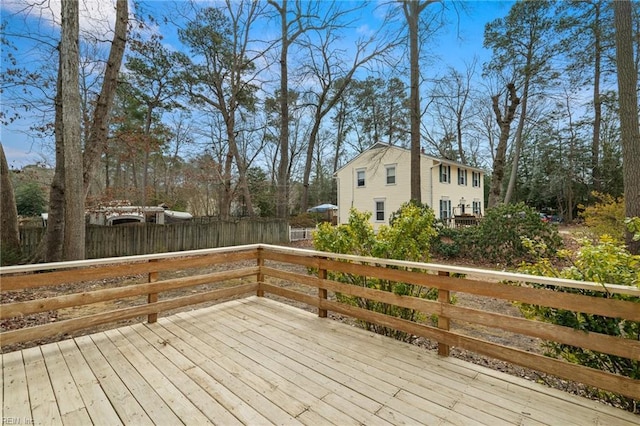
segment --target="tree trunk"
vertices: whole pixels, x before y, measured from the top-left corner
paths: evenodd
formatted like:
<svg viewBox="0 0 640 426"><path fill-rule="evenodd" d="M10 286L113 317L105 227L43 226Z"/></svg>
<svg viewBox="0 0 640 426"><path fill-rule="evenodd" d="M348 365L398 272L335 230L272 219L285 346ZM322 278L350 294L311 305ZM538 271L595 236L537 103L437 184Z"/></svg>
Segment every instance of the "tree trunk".
<svg viewBox="0 0 640 426"><path fill-rule="evenodd" d="M625 213L626 217L640 217L640 133L638 117L638 101L637 92L638 72L634 60L632 21L632 5L630 1L619 0L614 2L614 14L616 34L616 56L620 122L623 158L623 170ZM634 254L640 254L640 241L633 241L633 234L627 231L626 240L629 251Z"/></svg>
<svg viewBox="0 0 640 426"><path fill-rule="evenodd" d="M488 203L488 208L494 207L501 202L501 194L502 184L504 177L504 171L506 156L506 150L510 132L510 125L514 118L516 109L520 102L515 90L515 85L511 83L507 85L509 102L504 118L499 107L499 99L498 94L492 97L493 110L500 129L500 135L493 164L493 168Z"/></svg>
<svg viewBox="0 0 640 426"><path fill-rule="evenodd" d="M240 153L236 142L235 131L235 121L231 114L227 119L231 122L227 122L227 135L229 142L229 149L234 158L235 158L238 170L238 188L243 195L245 206L247 213L250 217L255 217L255 213L253 208L252 199L247 180L247 161Z"/></svg>
<svg viewBox="0 0 640 426"><path fill-rule="evenodd" d="M31 261L36 262L40 261L49 262L62 261L62 244L64 237L64 228L65 224L64 217L65 206L64 199L65 193L64 189L65 179L63 140L62 107L61 94L61 83L62 77L59 71L57 78L55 104L55 114L54 131L56 156L55 154L56 163L55 170L50 189L48 218L45 233ZM62 57L59 53L59 69L62 69Z"/></svg>
<svg viewBox="0 0 640 426"><path fill-rule="evenodd" d="M229 151L225 157L225 158L220 197L219 213L221 219L226 220L230 219L231 214L232 190L232 183L231 178L233 159L233 154Z"/></svg>
<svg viewBox="0 0 640 426"><path fill-rule="evenodd" d="M106 66L102 87L96 103L88 139L86 140L83 162L83 172L84 196L88 195L91 180L95 174L98 161L107 148L110 113L117 86L117 81L127 40L128 18L129 14L128 7L128 0L116 0L116 19L114 35Z"/></svg>
<svg viewBox="0 0 640 426"><path fill-rule="evenodd" d="M280 7L273 2L280 14L281 22L281 32L282 44L280 56L280 118L281 122L280 127L279 149L280 151L280 161L278 166L276 196L276 217L285 219L288 218L289 210L288 206L289 202L289 141L288 76L288 51L289 45L287 17L287 0L282 0Z"/></svg>
<svg viewBox="0 0 640 426"><path fill-rule="evenodd" d="M11 175L7 162L2 144L0 142L0 239L2 246L2 255L0 259L0 265L16 264L21 258L22 254L20 241L17 211Z"/></svg>
<svg viewBox="0 0 640 426"><path fill-rule="evenodd" d="M528 95L529 89L529 77L527 76L525 80L523 92L521 99L521 111L515 137L515 147L512 162L511 172L504 199L504 204L509 204L514 194L520 155L523 147L524 142L523 137L525 121L526 121Z"/></svg>
<svg viewBox="0 0 640 426"><path fill-rule="evenodd" d="M602 108L602 102L600 94L601 64L602 54L600 13L601 3L595 2L594 6L595 10L594 25L594 80L593 92L594 114L593 133L592 137L591 152L592 184L595 191L600 191L601 186L600 161L599 157L600 153L600 139Z"/></svg>
<svg viewBox="0 0 640 426"><path fill-rule="evenodd" d="M420 79L419 58L419 40L418 33L419 15L421 11L427 5L422 5L417 1L404 1L404 11L408 26L409 32L410 72L410 177L410 196L412 200L421 203L421 174L420 163L421 149L420 126L420 104L419 83Z"/></svg>
<svg viewBox="0 0 640 426"><path fill-rule="evenodd" d="M81 100L79 90L79 7L78 2L68 1L62 3L62 38L60 51L61 59L61 88L64 164L64 186L65 190L64 203L64 221L63 260L85 259L85 216L81 130Z"/></svg>
<svg viewBox="0 0 640 426"><path fill-rule="evenodd" d="M311 173L314 151L317 141L321 120L320 114L316 114L313 127L310 133L309 142L307 146L307 150L303 178L303 191L301 199L301 211L305 213L309 205L309 182Z"/></svg>

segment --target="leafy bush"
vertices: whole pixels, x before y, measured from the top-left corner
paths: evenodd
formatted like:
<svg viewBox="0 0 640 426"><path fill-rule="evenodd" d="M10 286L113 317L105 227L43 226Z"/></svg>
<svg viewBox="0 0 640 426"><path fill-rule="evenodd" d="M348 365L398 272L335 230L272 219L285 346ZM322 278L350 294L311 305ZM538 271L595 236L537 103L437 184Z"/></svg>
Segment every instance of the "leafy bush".
<svg viewBox="0 0 640 426"><path fill-rule="evenodd" d="M460 239L461 254L473 259L512 265L530 257L529 251L523 242L523 238L542 243L538 245L543 252L538 255L545 256L552 256L563 244L555 225L542 221L538 212L522 203L497 206L487 210L486 215L478 225L464 228L461 232Z"/></svg>
<svg viewBox="0 0 640 426"><path fill-rule="evenodd" d="M564 251L559 253L570 260L571 265L560 269L552 265L548 258L540 258L535 263L523 265L520 270L528 274L640 287L640 256L630 254L623 245L606 236L596 244L586 239L581 242L581 246L573 259ZM569 327L586 332L594 332L611 335L636 341L640 340L640 323L613 318L534 305L520 304L520 310L528 318ZM586 349L553 342L544 342L544 347L547 355L561 357L570 362L633 378L640 379L640 361L601 353ZM539 288L548 288L554 291L583 294L595 297L603 297L637 302L640 310L640 298L629 296L550 286L534 285ZM605 393L597 396L615 401L633 411L639 402L624 397Z"/></svg>
<svg viewBox="0 0 640 426"><path fill-rule="evenodd" d="M429 206L406 203L391 217L389 226L381 226L376 235L369 221L371 214L351 209L348 223L334 227L327 223L320 224L317 232L314 233L313 246L318 250L336 253L425 262L430 259L430 245L436 233L433 227L435 216ZM344 283L391 292L399 295L423 298L437 299L437 289L431 289L412 284L341 273L331 272L328 278ZM413 321L425 319L423 315L414 310L338 293L336 296L341 302L362 308ZM369 330L405 341L411 341L415 337L406 333L364 321L362 325Z"/></svg>
<svg viewBox="0 0 640 426"><path fill-rule="evenodd" d="M592 192L592 196L597 200L595 204L584 208L580 215L584 220L590 234L596 239L604 235L608 235L612 237L617 241L623 241L625 232L625 211L623 197L615 198L610 195L597 192Z"/></svg>
<svg viewBox="0 0 640 426"><path fill-rule="evenodd" d="M624 222L626 226L628 231L633 234L633 238L632 236L633 241L640 241L640 217L634 217L632 218L626 218Z"/></svg>
<svg viewBox="0 0 640 426"><path fill-rule="evenodd" d="M460 254L461 248L462 232L465 231L461 228L450 228L443 226L437 228L437 234L432 243L432 251L446 258L455 258Z"/></svg>
<svg viewBox="0 0 640 426"><path fill-rule="evenodd" d="M46 202L47 202L45 194L41 187L35 182L28 182L17 187L15 195L18 214L22 216L38 216L45 211Z"/></svg>

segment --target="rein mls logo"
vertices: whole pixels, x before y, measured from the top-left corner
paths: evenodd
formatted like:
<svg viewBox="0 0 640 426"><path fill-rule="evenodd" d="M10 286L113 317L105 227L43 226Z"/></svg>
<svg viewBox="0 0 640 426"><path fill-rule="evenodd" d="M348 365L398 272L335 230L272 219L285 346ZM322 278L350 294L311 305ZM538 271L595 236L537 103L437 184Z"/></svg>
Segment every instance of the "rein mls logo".
<svg viewBox="0 0 640 426"><path fill-rule="evenodd" d="M2 417L2 425L11 425L34 424L34 420L31 418L23 417L25 418L15 417Z"/></svg>

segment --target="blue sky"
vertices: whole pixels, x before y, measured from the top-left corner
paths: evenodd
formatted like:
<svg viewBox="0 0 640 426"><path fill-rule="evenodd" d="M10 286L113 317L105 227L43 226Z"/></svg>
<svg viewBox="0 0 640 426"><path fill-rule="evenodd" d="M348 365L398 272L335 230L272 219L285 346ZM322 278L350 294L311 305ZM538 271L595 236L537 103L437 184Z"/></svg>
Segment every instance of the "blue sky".
<svg viewBox="0 0 640 426"><path fill-rule="evenodd" d="M465 64L471 62L475 55L478 59L478 67L489 57L489 52L482 47L484 27L487 22L506 15L513 1L468 1L463 3L465 10L457 14L450 12L447 26L439 30L437 34L428 44L427 51L433 58L428 67L423 67L422 72L433 76L443 73L448 65L463 71ZM13 40L19 49L16 56L20 63L34 69L40 66L41 56L32 51L29 36L44 32L52 35L59 19L55 16L59 11L59 0L50 0L51 9L36 12L32 8L29 15L19 12L36 0L3 0L1 6L2 21L8 24L7 33L16 32L26 37ZM25 132L34 120L33 116L26 115L21 119L0 129L0 141L3 145L7 159L11 168L18 168L44 160L48 164L53 165L52 142L36 140ZM113 24L113 2L106 0L86 0L79 3L87 5L88 10L81 22L81 28L88 31L99 29L103 34L108 26ZM168 9L170 2L158 1L145 2L147 12L155 12ZM180 45L173 34L166 34L166 42L177 47ZM362 26L375 24L365 19L376 20L375 13L364 16ZM7 65L5 48L3 46L2 61L2 73ZM52 58L48 57L43 62L51 62ZM430 7L440 7L438 4Z"/></svg>

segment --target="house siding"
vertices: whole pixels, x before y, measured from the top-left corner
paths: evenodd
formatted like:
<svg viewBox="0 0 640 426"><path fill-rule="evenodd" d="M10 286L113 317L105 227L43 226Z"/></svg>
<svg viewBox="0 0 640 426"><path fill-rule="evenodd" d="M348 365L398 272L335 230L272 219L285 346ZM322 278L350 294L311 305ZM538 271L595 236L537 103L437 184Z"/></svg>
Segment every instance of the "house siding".
<svg viewBox="0 0 640 426"><path fill-rule="evenodd" d="M401 205L410 199L410 151L403 148L377 145L359 155L336 173L338 192L338 223L347 223L351 207L372 213L371 222L375 228L388 223L390 214L398 210ZM472 184L472 171L479 172L478 169L462 167L453 163L445 163L451 166L451 183L441 183L439 177L441 160L425 155L421 156L422 201L433 208L437 218L440 218L439 200L448 196L455 214L460 214L459 204L461 199L465 199L465 213L472 213L472 201L483 201L483 174L481 174L480 188L474 188ZM467 169L467 186L458 185L458 167ZM376 202L384 201L384 221L376 220ZM387 166L395 166L395 184L387 184ZM365 170L365 186L357 187L357 170ZM484 205L481 212L484 214Z"/></svg>

